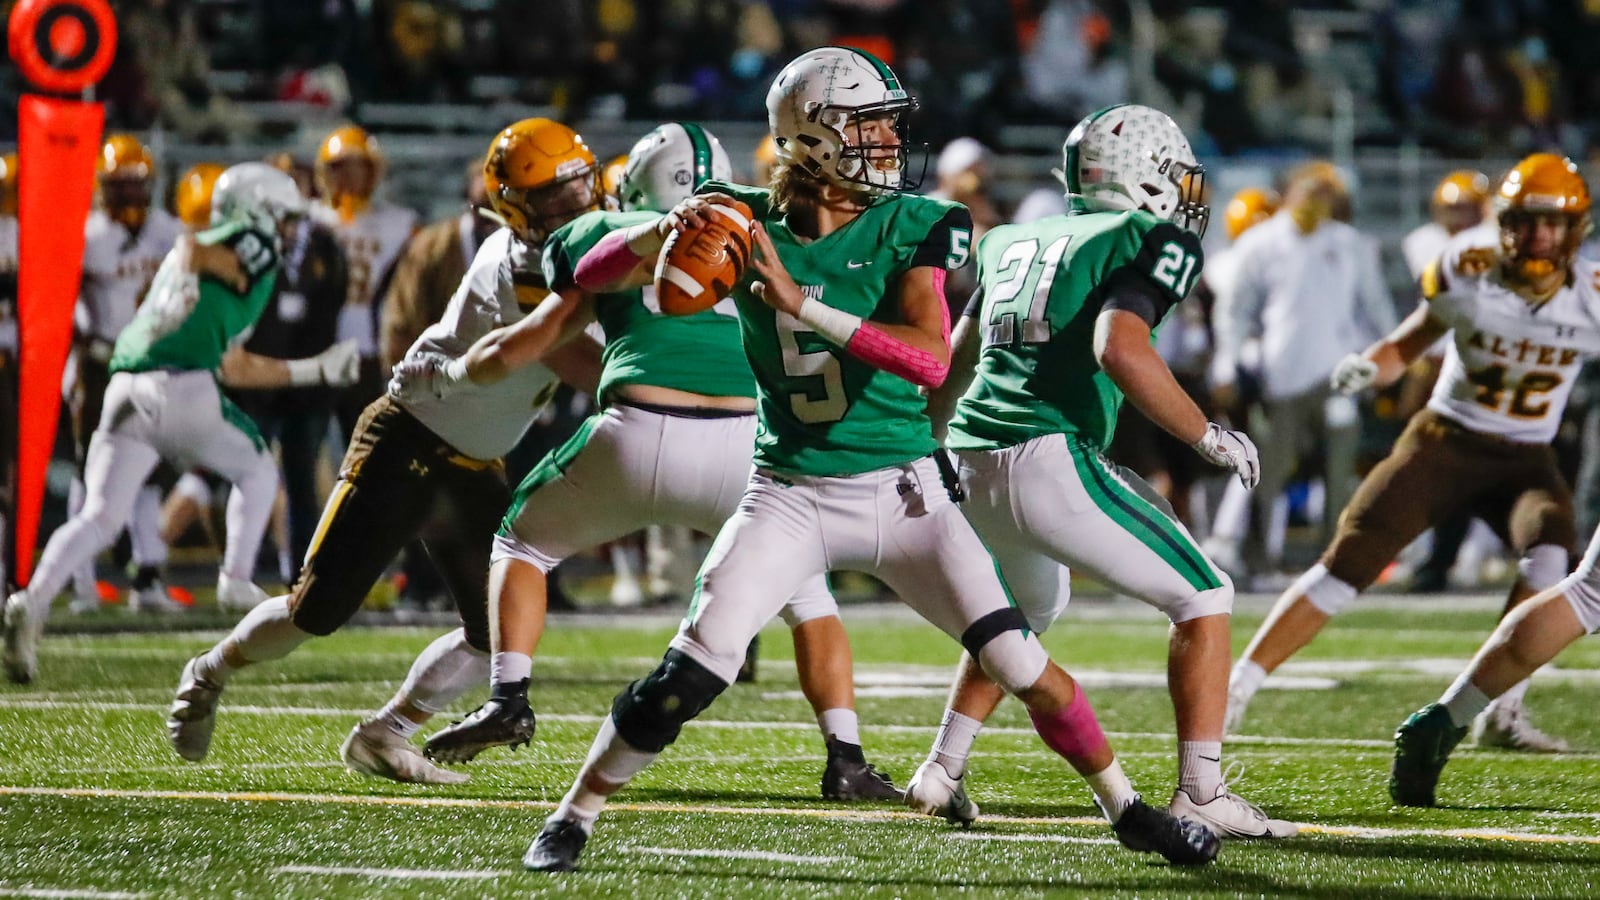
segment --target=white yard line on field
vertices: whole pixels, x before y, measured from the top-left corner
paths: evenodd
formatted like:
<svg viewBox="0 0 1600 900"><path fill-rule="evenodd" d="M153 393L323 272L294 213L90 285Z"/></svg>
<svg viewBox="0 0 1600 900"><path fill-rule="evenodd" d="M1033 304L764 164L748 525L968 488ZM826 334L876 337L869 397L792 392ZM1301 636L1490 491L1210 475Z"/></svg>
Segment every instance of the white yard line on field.
<svg viewBox="0 0 1600 900"><path fill-rule="evenodd" d="M16 887L0 884L0 897L53 898L60 900L122 900L134 900L150 896L145 893L102 891L91 889L49 888Z"/></svg>
<svg viewBox="0 0 1600 900"><path fill-rule="evenodd" d="M751 850L707 849L688 849L657 847L630 847L619 847L617 852L673 857L733 859L788 863L824 865L848 861L852 857L810 856Z"/></svg>
<svg viewBox="0 0 1600 900"><path fill-rule="evenodd" d="M273 872L281 874L331 875L346 875L375 878L411 880L447 880L496 878L522 874L519 870L442 870L420 869L397 869L303 865L278 866Z"/></svg>
<svg viewBox="0 0 1600 900"><path fill-rule="evenodd" d="M21 796L96 799L295 803L389 807L495 809L546 811L556 807L554 802L505 800L450 797L319 794L280 792L167 791L84 788L60 788L0 785L0 796ZM710 804L613 802L607 808L613 811L674 815L713 815L811 818L869 822L924 820L928 817L905 811L883 809L865 810L816 807L748 807ZM1600 836L1479 829L1414 829L1302 824L1301 833L1372 839L1407 837L1444 837L1469 840L1600 845ZM1019 825L1060 827L1105 827L1103 817L1071 817L985 815L981 820L987 825Z"/></svg>
<svg viewBox="0 0 1600 900"><path fill-rule="evenodd" d="M954 831L948 834L949 839L989 842L1048 843L1057 844L1097 844L1114 845L1120 843L1115 837L1102 837L1092 838L1061 835L993 834L969 831Z"/></svg>

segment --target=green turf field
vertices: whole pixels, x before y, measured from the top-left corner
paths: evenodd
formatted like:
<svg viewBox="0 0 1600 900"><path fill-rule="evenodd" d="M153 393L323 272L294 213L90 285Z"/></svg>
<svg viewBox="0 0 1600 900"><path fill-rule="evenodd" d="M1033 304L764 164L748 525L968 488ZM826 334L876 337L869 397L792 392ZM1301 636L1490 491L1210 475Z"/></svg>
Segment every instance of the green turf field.
<svg viewBox="0 0 1600 900"><path fill-rule="evenodd" d="M205 764L183 764L164 742L162 717L181 664L218 633L47 636L40 680L31 688L0 687L0 897L519 897L541 895L642 897L993 896L1411 898L1600 896L1600 716L1596 717L1600 640L1577 644L1529 695L1538 722L1588 753L1542 758L1463 750L1445 773L1439 810L1395 810L1387 801L1388 736L1407 712L1436 696L1488 631L1496 604L1487 601L1384 601L1348 614L1283 672L1302 690L1263 690L1228 755L1248 769L1235 787L1276 814L1306 824L1302 837L1273 845L1232 842L1206 870L1178 870L1115 845L1080 781L1035 739L1019 705L1008 702L979 741L968 786L986 816L968 832L888 807L846 807L820 802L821 742L794 678L787 635L768 629L758 683L734 687L604 815L576 874L554 876L520 871L519 858L574 774L617 687L648 670L673 629L667 618L567 619L553 623L535 665L534 701L541 720L532 746L514 754L492 750L471 766L472 782L449 788L404 786L360 777L340 767L337 747L358 716L381 705L434 630L359 628L307 646L284 662L236 676L224 697L216 739ZM1158 615L1137 605L1079 602L1046 642L1057 659L1082 676L1128 772L1149 798L1164 803L1175 778L1170 710L1162 683L1165 631ZM899 609L847 609L855 649L864 735L870 757L903 784L925 753L938 719L954 645ZM1243 647L1264 606L1250 602L1235 623L1236 646Z"/></svg>

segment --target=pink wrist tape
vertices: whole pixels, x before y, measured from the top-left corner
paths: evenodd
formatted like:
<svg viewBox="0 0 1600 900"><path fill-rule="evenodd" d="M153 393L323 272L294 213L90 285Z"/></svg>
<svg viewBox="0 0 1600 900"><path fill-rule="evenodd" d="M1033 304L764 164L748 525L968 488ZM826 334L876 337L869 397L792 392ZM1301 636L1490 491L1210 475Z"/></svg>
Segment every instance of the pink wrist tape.
<svg viewBox="0 0 1600 900"><path fill-rule="evenodd" d="M941 361L933 355L892 337L869 321L864 321L851 337L845 348L853 355L872 366L894 374L920 386L935 388L941 385L949 374L949 361ZM948 306L944 298L945 269L934 269L934 287L942 320L941 331L945 346L949 347L950 333L950 320Z"/></svg>
<svg viewBox="0 0 1600 900"><path fill-rule="evenodd" d="M633 270L641 259L627 244L627 230L617 230L606 235L580 259L574 271L574 281L580 289L592 293L619 280Z"/></svg>
<svg viewBox="0 0 1600 900"><path fill-rule="evenodd" d="M1087 758L1105 748L1108 743L1095 714L1082 688L1078 684L1073 701L1056 714L1044 715L1030 710L1030 717L1038 734L1049 747L1070 762Z"/></svg>

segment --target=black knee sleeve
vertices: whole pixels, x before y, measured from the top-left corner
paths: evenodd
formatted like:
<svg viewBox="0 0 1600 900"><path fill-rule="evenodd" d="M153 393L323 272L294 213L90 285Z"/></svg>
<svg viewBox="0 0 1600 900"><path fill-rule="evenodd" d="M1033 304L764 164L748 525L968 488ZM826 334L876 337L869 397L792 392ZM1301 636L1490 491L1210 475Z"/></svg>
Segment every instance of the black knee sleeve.
<svg viewBox="0 0 1600 900"><path fill-rule="evenodd" d="M668 649L662 662L651 674L631 684L614 698L612 715L618 735L631 746L642 751L658 753L675 741L683 725L708 707L726 688L726 684L698 662L675 649Z"/></svg>

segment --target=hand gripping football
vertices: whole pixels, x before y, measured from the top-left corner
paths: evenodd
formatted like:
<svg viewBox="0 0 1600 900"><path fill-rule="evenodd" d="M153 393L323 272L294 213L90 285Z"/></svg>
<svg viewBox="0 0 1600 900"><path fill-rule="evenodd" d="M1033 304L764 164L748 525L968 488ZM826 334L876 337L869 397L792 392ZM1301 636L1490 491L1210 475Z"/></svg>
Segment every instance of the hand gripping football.
<svg viewBox="0 0 1600 900"><path fill-rule="evenodd" d="M712 204L705 207L706 224L698 228L671 232L664 244L657 262L655 285L659 306L663 312L674 315L687 315L707 310L727 296L741 277L751 256L753 213L746 204L735 200L731 205Z"/></svg>

